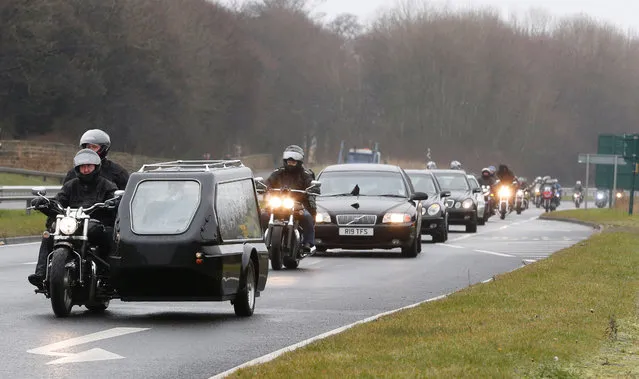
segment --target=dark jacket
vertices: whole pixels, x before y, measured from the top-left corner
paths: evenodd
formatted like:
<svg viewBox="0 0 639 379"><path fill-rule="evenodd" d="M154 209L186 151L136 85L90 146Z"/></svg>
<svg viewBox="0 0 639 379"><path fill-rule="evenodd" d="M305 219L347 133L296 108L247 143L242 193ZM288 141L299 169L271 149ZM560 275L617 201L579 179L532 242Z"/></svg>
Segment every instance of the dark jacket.
<svg viewBox="0 0 639 379"><path fill-rule="evenodd" d="M268 188L273 188L280 189L284 187L297 190L305 190L310 187L313 180L314 175L303 167L293 170L288 170L284 167L281 167L274 171L265 182ZM315 214L316 210L316 204L314 196L303 195L298 193L293 193L294 198L301 202L304 206L311 214Z"/></svg>
<svg viewBox="0 0 639 379"><path fill-rule="evenodd" d="M119 189L114 183L99 175L93 182L86 183L77 178L72 179L64 184L61 190L54 198L65 208L68 207L75 208L82 207L87 208L97 203L104 202L114 197L114 192ZM114 226L116 210L112 210L100 209L91 214L91 218L99 220L106 226Z"/></svg>
<svg viewBox="0 0 639 379"><path fill-rule="evenodd" d="M496 181L496 179L492 176L485 177L483 176L479 176L477 179L478 183L479 181L480 186L482 186L486 185L491 187L495 185Z"/></svg>
<svg viewBox="0 0 639 379"><path fill-rule="evenodd" d="M119 190L125 190L129 177L129 173L121 166L114 162L107 159L102 160L100 175L115 184ZM64 184L72 179L76 178L76 174L73 168L67 174L64 180Z"/></svg>

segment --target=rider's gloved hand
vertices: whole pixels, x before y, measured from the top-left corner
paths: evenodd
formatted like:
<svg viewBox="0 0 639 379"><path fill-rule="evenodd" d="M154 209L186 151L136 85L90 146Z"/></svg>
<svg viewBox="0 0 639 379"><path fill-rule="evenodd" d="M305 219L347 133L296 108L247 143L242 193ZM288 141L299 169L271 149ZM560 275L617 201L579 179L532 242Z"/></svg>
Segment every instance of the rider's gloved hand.
<svg viewBox="0 0 639 379"><path fill-rule="evenodd" d="M32 199L31 204L34 208L44 207L44 206L48 205L48 203L47 199L40 197Z"/></svg>

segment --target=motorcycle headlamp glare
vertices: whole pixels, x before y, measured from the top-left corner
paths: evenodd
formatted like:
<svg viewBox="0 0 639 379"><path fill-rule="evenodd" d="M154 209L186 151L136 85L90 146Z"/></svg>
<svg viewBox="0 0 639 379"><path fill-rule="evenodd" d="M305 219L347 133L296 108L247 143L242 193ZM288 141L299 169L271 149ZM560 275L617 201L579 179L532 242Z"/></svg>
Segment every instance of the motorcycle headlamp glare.
<svg viewBox="0 0 639 379"><path fill-rule="evenodd" d="M69 217L65 217L60 220L59 224L59 228L61 233L67 235L71 235L76 232L76 231L78 227L78 222L73 218Z"/></svg>
<svg viewBox="0 0 639 379"><path fill-rule="evenodd" d="M278 208L282 206L282 199L278 197L271 197L269 200L269 207L274 208Z"/></svg>
<svg viewBox="0 0 639 379"><path fill-rule="evenodd" d="M499 191L499 196L507 197L511 196L511 193L509 188L507 187L501 187Z"/></svg>
<svg viewBox="0 0 639 379"><path fill-rule="evenodd" d="M282 203L284 208L289 209L293 208L295 204L294 200L290 198L285 198Z"/></svg>

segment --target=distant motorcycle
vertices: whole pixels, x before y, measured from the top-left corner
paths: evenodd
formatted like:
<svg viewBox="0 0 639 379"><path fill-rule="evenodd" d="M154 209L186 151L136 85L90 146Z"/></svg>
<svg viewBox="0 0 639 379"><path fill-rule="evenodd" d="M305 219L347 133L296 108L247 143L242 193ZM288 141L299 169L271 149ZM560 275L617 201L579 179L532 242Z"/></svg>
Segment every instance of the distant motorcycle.
<svg viewBox="0 0 639 379"><path fill-rule="evenodd" d="M484 220L488 220L490 217L494 215L494 194L493 194L490 186L488 185L482 185L481 187L482 191L486 204L484 211Z"/></svg>
<svg viewBox="0 0 639 379"><path fill-rule="evenodd" d="M555 206L554 199L555 195L552 186L548 185L544 185L541 192L542 201L542 205L545 211L547 212L554 211L556 208L556 204Z"/></svg>
<svg viewBox="0 0 639 379"><path fill-rule="evenodd" d="M525 208L526 210L526 203L525 194L524 190L520 189L519 188L516 192L514 206L515 204L515 210L518 215L520 215Z"/></svg>
<svg viewBox="0 0 639 379"><path fill-rule="evenodd" d="M602 208L605 207L608 201L608 197L606 191L598 190L595 195L595 204L598 208Z"/></svg>
<svg viewBox="0 0 639 379"><path fill-rule="evenodd" d="M511 212L510 203L512 195L511 189L507 186L501 186L498 192L499 201L498 206L498 211L500 215L500 219L505 219L506 214Z"/></svg>
<svg viewBox="0 0 639 379"><path fill-rule="evenodd" d="M580 206L583 200L583 196L581 192L575 192L573 195L573 200L576 208L580 208Z"/></svg>

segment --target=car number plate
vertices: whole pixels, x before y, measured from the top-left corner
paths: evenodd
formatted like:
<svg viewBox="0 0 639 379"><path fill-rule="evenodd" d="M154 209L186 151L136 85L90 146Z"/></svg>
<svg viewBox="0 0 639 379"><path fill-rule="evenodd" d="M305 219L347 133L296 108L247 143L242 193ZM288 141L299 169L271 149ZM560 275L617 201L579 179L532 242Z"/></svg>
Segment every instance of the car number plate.
<svg viewBox="0 0 639 379"><path fill-rule="evenodd" d="M339 235L342 236L373 236L374 234L374 229L372 228L340 228L339 231Z"/></svg>

